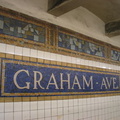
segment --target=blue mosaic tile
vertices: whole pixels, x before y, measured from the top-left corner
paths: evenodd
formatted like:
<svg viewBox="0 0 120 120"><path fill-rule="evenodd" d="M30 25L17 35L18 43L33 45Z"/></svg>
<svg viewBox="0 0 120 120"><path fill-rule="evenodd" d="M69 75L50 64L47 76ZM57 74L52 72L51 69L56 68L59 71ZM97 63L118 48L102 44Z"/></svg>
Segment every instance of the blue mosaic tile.
<svg viewBox="0 0 120 120"><path fill-rule="evenodd" d="M58 47L62 47L63 48L72 50L80 52L83 52L88 54L97 56L101 57L105 57L104 54L104 47L93 43L82 40L77 38L70 35L69 35L62 33L59 32L59 36Z"/></svg>
<svg viewBox="0 0 120 120"><path fill-rule="evenodd" d="M0 20L3 20L3 16L1 14L0 16Z"/></svg>
<svg viewBox="0 0 120 120"><path fill-rule="evenodd" d="M0 31L1 35L3 32L3 30L1 28Z"/></svg>

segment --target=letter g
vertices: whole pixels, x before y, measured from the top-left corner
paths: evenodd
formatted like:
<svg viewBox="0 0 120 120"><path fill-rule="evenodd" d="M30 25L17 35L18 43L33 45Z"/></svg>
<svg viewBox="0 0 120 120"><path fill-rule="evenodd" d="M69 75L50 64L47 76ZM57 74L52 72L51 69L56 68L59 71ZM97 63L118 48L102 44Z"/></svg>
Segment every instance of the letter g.
<svg viewBox="0 0 120 120"><path fill-rule="evenodd" d="M28 82L26 82L26 86L22 87L19 86L17 82L17 78L18 74L22 73L20 72L25 72L29 77L29 73L28 70L27 70L21 69L23 70L18 70L14 75L14 80L13 78L15 86L19 89L26 89L24 88L29 89L30 85L30 83Z"/></svg>

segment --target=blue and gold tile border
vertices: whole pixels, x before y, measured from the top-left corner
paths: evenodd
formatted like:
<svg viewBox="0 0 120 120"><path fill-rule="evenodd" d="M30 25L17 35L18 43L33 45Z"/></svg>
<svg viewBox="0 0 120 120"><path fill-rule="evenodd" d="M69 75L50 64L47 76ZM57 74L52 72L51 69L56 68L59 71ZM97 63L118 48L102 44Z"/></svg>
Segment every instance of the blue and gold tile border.
<svg viewBox="0 0 120 120"><path fill-rule="evenodd" d="M94 73L97 73L103 75L101 74L114 75L119 76L119 81L120 79L120 71L116 70L104 69L92 67L86 66L81 65L71 64L60 62L53 61L40 59L34 59L30 58L25 60L20 58L22 56L12 56L9 54L0 54L0 56L3 56L0 60L1 65L0 70L2 74L1 75L2 79L0 80L4 81L6 78L3 77L6 75L4 75L6 68L5 63L9 63L13 65L12 67L14 67L14 64L21 65L35 66L38 67L42 66L43 68L47 67L52 68L59 68L63 70L67 70L68 69L74 71L80 71L78 70L85 72L86 70L89 74L90 72ZM78 92L74 93L70 92L64 93L63 92L57 93L47 94L49 93L44 93L43 96L39 96L39 93L20 93L22 94L14 93L10 94L8 93L4 93L4 86L2 83L1 90L2 88L3 97L0 97L0 102L21 101L27 101L44 100L48 100L65 99L83 98L99 97L112 96L120 95L119 89L118 91L107 91L107 90L102 92L102 91L91 93L93 92L86 92L80 93ZM9 66L8 68L10 68ZM18 59L15 59L16 58Z"/></svg>
<svg viewBox="0 0 120 120"><path fill-rule="evenodd" d="M47 51L59 54L77 57L80 58L91 60L103 62L111 64L115 64L120 65L120 48L118 48L109 44L84 35L68 29L49 23L20 13L1 7L0 8L0 42L14 45L24 47L40 50Z"/></svg>

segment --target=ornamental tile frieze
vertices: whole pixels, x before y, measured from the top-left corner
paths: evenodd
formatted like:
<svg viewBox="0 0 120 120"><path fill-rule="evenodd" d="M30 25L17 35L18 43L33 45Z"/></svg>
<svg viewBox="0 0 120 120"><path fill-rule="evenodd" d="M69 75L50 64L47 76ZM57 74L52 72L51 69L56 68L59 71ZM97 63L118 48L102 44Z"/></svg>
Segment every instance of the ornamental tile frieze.
<svg viewBox="0 0 120 120"><path fill-rule="evenodd" d="M40 50L51 52L59 54L67 55L77 57L81 57L79 58L85 59L103 62L110 63L114 63L119 65L120 57L120 48L113 47L116 48L112 50L113 46L109 44L84 35L68 29L49 23L20 13L4 8L0 7L0 42L3 43L10 44L18 46L30 48Z"/></svg>
<svg viewBox="0 0 120 120"><path fill-rule="evenodd" d="M75 37L62 33L59 33L59 38L58 47L60 47L76 51L86 53L92 55L99 56L100 57L104 57L105 56L104 53L104 47L90 42L88 42L84 40L79 39Z"/></svg>
<svg viewBox="0 0 120 120"><path fill-rule="evenodd" d="M16 37L23 38L28 40L37 41L35 42L45 43L45 28L41 26L38 26L34 24L28 23L14 19L8 17L2 16L0 14L0 33L3 34L4 34Z"/></svg>

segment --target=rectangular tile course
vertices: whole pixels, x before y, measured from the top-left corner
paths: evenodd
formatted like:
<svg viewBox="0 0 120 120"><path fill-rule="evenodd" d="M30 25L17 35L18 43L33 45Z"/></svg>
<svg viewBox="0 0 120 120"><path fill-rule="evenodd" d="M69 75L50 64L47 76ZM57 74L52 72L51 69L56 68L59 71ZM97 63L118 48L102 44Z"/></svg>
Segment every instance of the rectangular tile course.
<svg viewBox="0 0 120 120"><path fill-rule="evenodd" d="M116 94L120 93L119 89L120 87L120 76L119 72L114 72L109 70L107 71L97 70L91 69L84 67L83 68L71 66L72 67L60 65L45 63L19 61L19 62L16 60L2 59L2 70L1 97L10 96L14 97L15 96L59 96L64 95L62 96L71 95L89 95L112 94Z"/></svg>

